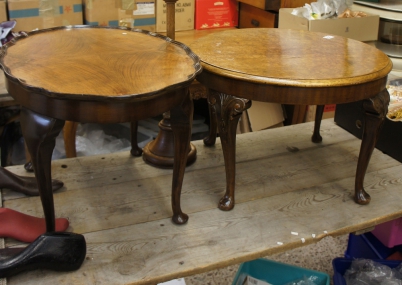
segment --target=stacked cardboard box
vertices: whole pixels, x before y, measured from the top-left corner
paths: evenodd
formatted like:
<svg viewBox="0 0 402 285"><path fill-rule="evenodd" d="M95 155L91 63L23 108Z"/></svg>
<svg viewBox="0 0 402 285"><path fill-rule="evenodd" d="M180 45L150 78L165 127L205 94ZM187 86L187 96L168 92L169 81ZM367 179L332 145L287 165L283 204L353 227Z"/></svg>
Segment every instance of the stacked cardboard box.
<svg viewBox="0 0 402 285"><path fill-rule="evenodd" d="M195 0L178 0L175 5L175 31L193 30L194 28ZM166 11L166 4L164 0L157 0L156 19L157 22L156 27L156 32L166 32L166 20L167 16Z"/></svg>
<svg viewBox="0 0 402 285"><path fill-rule="evenodd" d="M85 8L84 12L85 24L89 25L110 26L123 26L131 28L136 28L151 31L155 31L155 0L138 1L130 0L84 0L84 4Z"/></svg>
<svg viewBox="0 0 402 285"><path fill-rule="evenodd" d="M82 6L82 1L80 0L8 0L8 16L9 20L15 20L17 23L13 31L26 31L28 32L37 29L42 29L70 25L82 25L83 21Z"/></svg>
<svg viewBox="0 0 402 285"><path fill-rule="evenodd" d="M6 1L4 0L2 1L0 1L0 22L3 22L8 20L6 5Z"/></svg>

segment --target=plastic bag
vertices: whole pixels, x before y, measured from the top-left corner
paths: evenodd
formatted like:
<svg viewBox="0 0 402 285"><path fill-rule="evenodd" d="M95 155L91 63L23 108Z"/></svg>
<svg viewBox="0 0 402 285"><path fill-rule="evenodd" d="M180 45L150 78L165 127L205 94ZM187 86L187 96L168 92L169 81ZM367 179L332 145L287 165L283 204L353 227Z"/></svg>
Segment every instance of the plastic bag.
<svg viewBox="0 0 402 285"><path fill-rule="evenodd" d="M16 25L16 21L12 20L13 21L5 21L0 23L0 47L10 41L14 38L22 35L26 35L26 33L24 32L12 32L12 30L15 26Z"/></svg>
<svg viewBox="0 0 402 285"><path fill-rule="evenodd" d="M309 4L305 4L302 8L295 8L292 12L292 14L306 18L310 20L319 19L325 19L335 17L341 14L351 5L344 0L318 0L317 2L313 2Z"/></svg>
<svg viewBox="0 0 402 285"><path fill-rule="evenodd" d="M347 285L402 285L402 281L400 278L400 273L397 269L393 269L387 266L372 260L368 259L357 259L352 261L351 267L345 272L344 277Z"/></svg>

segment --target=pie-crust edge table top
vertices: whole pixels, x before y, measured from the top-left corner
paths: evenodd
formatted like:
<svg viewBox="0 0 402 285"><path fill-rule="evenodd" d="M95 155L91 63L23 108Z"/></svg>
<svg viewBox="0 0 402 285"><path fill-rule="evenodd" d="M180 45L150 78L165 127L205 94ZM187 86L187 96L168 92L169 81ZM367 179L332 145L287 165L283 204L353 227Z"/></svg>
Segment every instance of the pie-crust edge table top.
<svg viewBox="0 0 402 285"><path fill-rule="evenodd" d="M140 30L132 31L122 28L97 28L86 26L66 28L43 30L36 33L32 32L25 38L19 38L16 45L8 47L3 63L7 77L15 77L28 86L42 88L50 92L49 96L63 96L78 100L82 97L89 96L119 97L123 98L130 95L134 97L148 96L153 93L186 81L194 77L198 69L194 54L184 45L157 34ZM102 100L97 98L91 98L91 100ZM36 72L31 72L34 66ZM12 75L7 71L11 69Z"/></svg>
<svg viewBox="0 0 402 285"><path fill-rule="evenodd" d="M81 122L115 123L132 121L141 119L146 109L146 117L152 117L167 111L170 106L160 98L165 97L174 102L174 92L190 85L201 69L198 57L185 45L158 34L145 31L121 27L113 28L86 26L69 26L31 32L25 37L19 37L3 48L1 64L6 76L6 86L10 94L23 106L43 115L58 119ZM181 100L180 96L176 96L176 103Z"/></svg>

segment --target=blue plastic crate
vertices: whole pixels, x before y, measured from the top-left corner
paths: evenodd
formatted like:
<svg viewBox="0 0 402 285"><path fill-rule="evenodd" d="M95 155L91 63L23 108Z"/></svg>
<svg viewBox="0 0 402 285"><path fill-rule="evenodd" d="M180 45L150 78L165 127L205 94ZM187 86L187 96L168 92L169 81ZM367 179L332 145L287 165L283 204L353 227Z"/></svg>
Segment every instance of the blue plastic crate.
<svg viewBox="0 0 402 285"><path fill-rule="evenodd" d="M389 248L376 238L372 233L369 232L364 234L359 235L349 234L349 237L347 249L345 253L345 258L355 258L376 259L385 259L397 251L397 248Z"/></svg>
<svg viewBox="0 0 402 285"><path fill-rule="evenodd" d="M352 263L353 259L345 258L335 258L332 262L334 274L333 277L333 284L336 285L347 285L346 282L345 278L343 277L347 269L349 269ZM398 266L402 261L386 260L376 259L378 260L373 260L387 266L391 268L394 268Z"/></svg>
<svg viewBox="0 0 402 285"><path fill-rule="evenodd" d="M249 275L250 276L255 278L269 283L273 285L282 285L287 283L293 281L307 277L312 276L318 277L317 281L318 281L317 285L330 285L330 276L327 274L322 272L306 269L299 267L277 262L266 259L257 259L252 261L246 262L241 264L238 270L232 285L239 285L243 283L245 276Z"/></svg>

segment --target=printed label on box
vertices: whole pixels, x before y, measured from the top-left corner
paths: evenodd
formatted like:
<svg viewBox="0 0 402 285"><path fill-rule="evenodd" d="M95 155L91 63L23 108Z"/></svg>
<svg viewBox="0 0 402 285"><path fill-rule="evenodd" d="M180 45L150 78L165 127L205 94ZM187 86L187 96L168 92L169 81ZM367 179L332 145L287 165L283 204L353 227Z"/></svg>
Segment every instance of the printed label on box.
<svg viewBox="0 0 402 285"><path fill-rule="evenodd" d="M134 10L133 15L153 15L155 12L155 3L151 2L138 2L137 5L137 10Z"/></svg>
<svg viewBox="0 0 402 285"><path fill-rule="evenodd" d="M134 10L135 5L135 1L133 0L122 0L121 3L121 7L119 7L120 9L127 10Z"/></svg>
<svg viewBox="0 0 402 285"><path fill-rule="evenodd" d="M195 0L178 0L175 5L175 30L177 31L190 30L194 29L194 20L195 4ZM165 1L159 0L161 1L157 1L156 14L156 32L166 32L167 9Z"/></svg>
<svg viewBox="0 0 402 285"><path fill-rule="evenodd" d="M91 9L85 9L85 24L91 25L110 26L121 26L131 28L138 28L149 31L155 31L155 0L143 0L140 2L136 2L133 0L101 0L103 1L83 0L87 3L92 3Z"/></svg>
<svg viewBox="0 0 402 285"><path fill-rule="evenodd" d="M331 104L329 105L325 105L324 110L324 112L334 112L336 108L336 104Z"/></svg>
<svg viewBox="0 0 402 285"><path fill-rule="evenodd" d="M221 27L232 27L237 26L238 22L238 6L237 2L233 0L222 0L218 1L202 0L197 0L196 5L196 29L220 28Z"/></svg>

